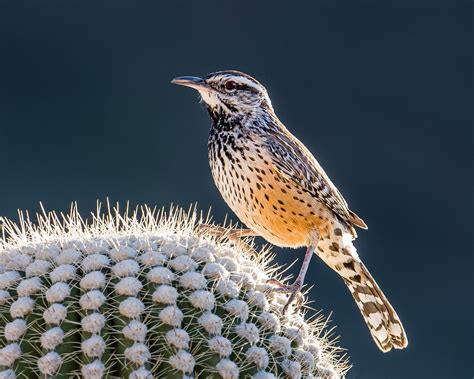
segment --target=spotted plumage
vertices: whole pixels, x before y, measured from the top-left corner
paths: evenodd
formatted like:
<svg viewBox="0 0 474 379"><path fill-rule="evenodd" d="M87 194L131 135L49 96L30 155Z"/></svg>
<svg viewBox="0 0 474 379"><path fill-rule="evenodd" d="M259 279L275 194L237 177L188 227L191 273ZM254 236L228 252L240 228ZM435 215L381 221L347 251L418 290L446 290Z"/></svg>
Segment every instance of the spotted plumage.
<svg viewBox="0 0 474 379"><path fill-rule="evenodd" d="M294 248L306 246L307 250L300 273L294 284L281 288L290 293L289 306L303 286L306 270L314 253L341 276L351 292L378 347L383 351L407 347L407 339L402 325L396 313L360 259L353 244L356 234L354 226L366 228L364 221L348 208L348 204L308 149L286 129L276 116L266 89L254 78L237 71L222 71L211 74L204 78L188 77L177 78L172 82L194 88L199 91L212 120L208 143L209 160L214 180L225 201L252 233L263 237L275 245Z"/></svg>

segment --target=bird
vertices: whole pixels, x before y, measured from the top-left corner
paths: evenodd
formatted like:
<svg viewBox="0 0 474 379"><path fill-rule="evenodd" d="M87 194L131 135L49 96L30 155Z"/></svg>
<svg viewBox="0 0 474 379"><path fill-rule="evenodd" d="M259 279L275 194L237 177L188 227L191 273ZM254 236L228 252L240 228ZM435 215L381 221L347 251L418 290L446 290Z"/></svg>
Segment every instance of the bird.
<svg viewBox="0 0 474 379"><path fill-rule="evenodd" d="M245 226L239 236L260 236L272 244L284 248L307 248L298 276L292 284L279 288L290 295L283 310L284 314L302 289L306 273L312 257L316 255L340 276L350 291L378 348L383 352L407 347L408 340L398 315L360 258L353 243L357 236L355 227L367 229L365 222L349 208L348 204L311 152L285 126L276 115L266 88L258 81L245 73L233 70L212 72L205 77L183 76L173 79L171 83L196 89L211 118L211 126L208 139L208 156L213 179L224 200Z"/></svg>

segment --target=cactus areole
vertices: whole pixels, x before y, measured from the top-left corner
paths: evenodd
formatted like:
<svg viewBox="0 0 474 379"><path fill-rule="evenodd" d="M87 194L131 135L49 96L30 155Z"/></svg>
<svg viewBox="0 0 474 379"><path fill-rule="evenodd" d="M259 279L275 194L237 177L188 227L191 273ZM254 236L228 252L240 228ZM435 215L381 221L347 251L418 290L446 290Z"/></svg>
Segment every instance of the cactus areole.
<svg viewBox="0 0 474 379"><path fill-rule="evenodd" d="M130 215L111 210L103 216L99 212L87 223L73 206L70 214L58 216L54 213L39 214L35 223L21 215L19 224L3 219L3 238L0 242L0 378L63 378L80 377L88 379L109 378L259 378L342 378L349 366L339 353L340 349L329 341L324 319L320 317L306 318L303 310L295 310L288 316L281 316L281 310L286 301L285 295L272 292L267 280L278 275L278 268L269 266L270 254L263 249L255 258L239 247L195 232L196 223L203 222L194 210L187 212L175 209L166 214L144 207Z"/></svg>

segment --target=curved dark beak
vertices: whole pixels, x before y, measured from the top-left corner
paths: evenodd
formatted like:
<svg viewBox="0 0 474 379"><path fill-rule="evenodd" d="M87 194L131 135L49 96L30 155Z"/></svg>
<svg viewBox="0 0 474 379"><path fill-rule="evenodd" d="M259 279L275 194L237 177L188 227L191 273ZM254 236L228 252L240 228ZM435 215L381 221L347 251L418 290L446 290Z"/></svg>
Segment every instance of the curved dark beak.
<svg viewBox="0 0 474 379"><path fill-rule="evenodd" d="M199 91L205 90L209 90L210 88L206 82L205 81L205 80L199 77L187 76L182 76L180 77L174 78L171 82L171 83L188 87L193 88Z"/></svg>

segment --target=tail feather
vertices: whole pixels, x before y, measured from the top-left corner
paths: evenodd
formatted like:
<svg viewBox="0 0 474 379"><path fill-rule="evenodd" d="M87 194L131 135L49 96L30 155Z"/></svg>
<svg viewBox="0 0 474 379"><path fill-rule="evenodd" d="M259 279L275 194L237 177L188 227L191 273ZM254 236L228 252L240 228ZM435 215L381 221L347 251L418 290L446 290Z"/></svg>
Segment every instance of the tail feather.
<svg viewBox="0 0 474 379"><path fill-rule="evenodd" d="M353 279L344 279L362 315L377 346L384 352L389 352L392 348L401 349L407 347L408 341L404 329L396 312L366 268L361 262L358 266L358 274L361 278L360 282Z"/></svg>
<svg viewBox="0 0 474 379"><path fill-rule="evenodd" d="M397 314L367 269L359 258L355 248L352 243L352 234L345 229L336 227L332 233L318 243L317 254L332 268L341 276L348 287L360 311L377 346L384 352L389 352L392 348L401 349L406 348L408 341L403 326Z"/></svg>

